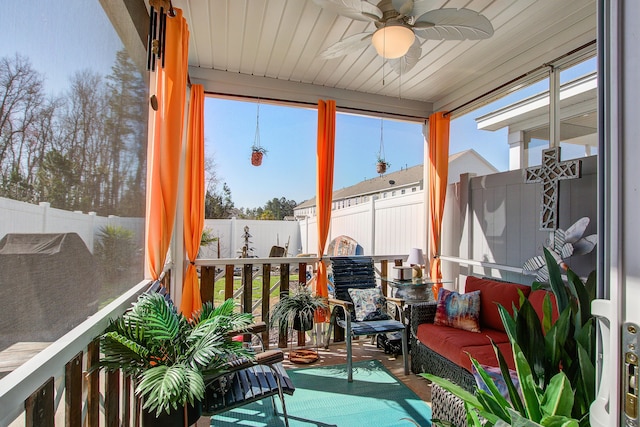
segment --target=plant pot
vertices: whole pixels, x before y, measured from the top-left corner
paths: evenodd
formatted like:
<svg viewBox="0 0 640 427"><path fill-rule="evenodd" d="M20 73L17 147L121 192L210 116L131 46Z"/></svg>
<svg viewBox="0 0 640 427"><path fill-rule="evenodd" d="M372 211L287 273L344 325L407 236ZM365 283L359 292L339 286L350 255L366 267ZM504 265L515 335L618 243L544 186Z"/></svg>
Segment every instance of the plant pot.
<svg viewBox="0 0 640 427"><path fill-rule="evenodd" d="M141 427L184 427L184 411L182 407L169 413L163 412L158 416L156 416L155 411L150 413L150 412L144 409L141 410ZM187 410L188 426L194 425L202 415L202 407L201 402L196 402L195 405L187 405Z"/></svg>
<svg viewBox="0 0 640 427"><path fill-rule="evenodd" d="M313 329L313 324L314 318L313 313L309 313L305 314L298 313L294 316L293 323L293 329L299 331L308 331Z"/></svg>
<svg viewBox="0 0 640 427"><path fill-rule="evenodd" d="M376 170L378 174L382 174L386 172L387 166L387 164L383 162L378 162L376 166Z"/></svg>
<svg viewBox="0 0 640 427"><path fill-rule="evenodd" d="M263 154L262 152L257 151L253 151L251 157L251 164L254 166L259 166L262 164Z"/></svg>

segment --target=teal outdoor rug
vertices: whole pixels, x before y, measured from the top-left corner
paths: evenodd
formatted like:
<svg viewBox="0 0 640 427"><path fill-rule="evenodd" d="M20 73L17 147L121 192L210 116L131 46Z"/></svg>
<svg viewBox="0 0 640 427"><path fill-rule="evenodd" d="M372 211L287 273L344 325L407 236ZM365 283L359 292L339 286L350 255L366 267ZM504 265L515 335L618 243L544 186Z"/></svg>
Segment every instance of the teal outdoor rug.
<svg viewBox="0 0 640 427"><path fill-rule="evenodd" d="M292 396L285 395L285 399L290 427L301 427L316 426L320 427L395 426L413 427L417 425L423 427L431 426L431 408L412 391L396 378L377 360L354 362L353 383L347 383L346 365L294 369L287 371L296 389ZM244 426L259 427L284 426L280 402L276 397L278 415L273 414L271 400L269 398L211 417L211 426Z"/></svg>

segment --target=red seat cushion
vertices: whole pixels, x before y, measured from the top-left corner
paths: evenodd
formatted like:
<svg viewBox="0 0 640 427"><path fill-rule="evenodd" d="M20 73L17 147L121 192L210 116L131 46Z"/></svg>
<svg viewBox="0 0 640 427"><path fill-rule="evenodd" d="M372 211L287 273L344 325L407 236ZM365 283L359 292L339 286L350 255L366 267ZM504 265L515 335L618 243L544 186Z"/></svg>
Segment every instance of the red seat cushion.
<svg viewBox="0 0 640 427"><path fill-rule="evenodd" d="M481 329L489 328L504 332L505 330L499 314L498 304L502 305L511 314L513 314L512 304L519 308L519 296L517 290L520 289L526 298L532 289L528 286L479 278L472 276L468 276L466 280L465 293L480 290L480 321Z"/></svg>
<svg viewBox="0 0 640 427"><path fill-rule="evenodd" d="M459 350L466 356L461 361L460 367L461 365L472 373L472 365L470 357L472 357L478 361L482 365L498 367L499 364L492 345L486 345L482 346L471 346L463 347ZM511 344L512 343L506 342L504 343L498 343L497 345L501 352L509 368L515 371L515 366Z"/></svg>
<svg viewBox="0 0 640 427"><path fill-rule="evenodd" d="M491 348L489 337L497 343L509 343L506 333L490 329L484 329L479 333L471 332L446 326L435 325L429 323L419 324L417 331L417 339L429 348L460 366L464 367L470 370L471 364L468 357L462 349L469 347L488 346ZM492 364L495 366L496 362Z"/></svg>

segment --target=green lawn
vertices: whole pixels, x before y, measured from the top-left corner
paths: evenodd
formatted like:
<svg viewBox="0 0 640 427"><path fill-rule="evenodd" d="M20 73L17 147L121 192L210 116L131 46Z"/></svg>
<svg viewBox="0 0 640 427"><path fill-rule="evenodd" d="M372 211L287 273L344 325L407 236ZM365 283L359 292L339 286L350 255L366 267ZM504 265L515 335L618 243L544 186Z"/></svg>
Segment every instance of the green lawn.
<svg viewBox="0 0 640 427"><path fill-rule="evenodd" d="M222 277L215 282L214 289L214 303L216 306L224 301L225 278ZM262 276L258 276L253 280L252 293L252 300L254 303L262 298ZM270 287L273 288L280 280L280 275L277 273L272 273L270 280ZM234 276L234 292L242 287L242 281L240 276ZM290 274L289 278L291 287L298 283L298 274ZM277 301L280 292L278 286L271 292L271 300L275 299Z"/></svg>

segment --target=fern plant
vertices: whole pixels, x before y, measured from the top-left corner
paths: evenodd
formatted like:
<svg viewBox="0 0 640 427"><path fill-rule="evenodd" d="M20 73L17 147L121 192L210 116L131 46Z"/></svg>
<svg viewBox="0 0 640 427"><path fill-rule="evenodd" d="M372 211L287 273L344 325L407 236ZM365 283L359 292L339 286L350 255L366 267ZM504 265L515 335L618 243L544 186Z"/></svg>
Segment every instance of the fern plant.
<svg viewBox="0 0 640 427"><path fill-rule="evenodd" d="M245 330L253 321L252 315L247 313L235 313L233 300L229 299L215 309L211 303L205 303L201 311L190 321L178 311L171 301L157 293L145 293L140 296L130 309L117 319L111 321L109 327L100 337L101 351L100 368L107 370L121 369L124 373L133 377L137 384L135 393L143 398L145 410L159 414L182 408L187 403L192 405L204 397L206 379L220 373L230 357L251 357L240 342L232 341L229 332Z"/></svg>

